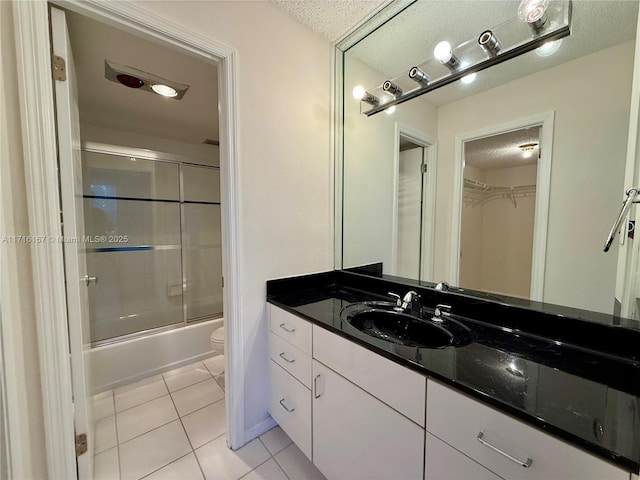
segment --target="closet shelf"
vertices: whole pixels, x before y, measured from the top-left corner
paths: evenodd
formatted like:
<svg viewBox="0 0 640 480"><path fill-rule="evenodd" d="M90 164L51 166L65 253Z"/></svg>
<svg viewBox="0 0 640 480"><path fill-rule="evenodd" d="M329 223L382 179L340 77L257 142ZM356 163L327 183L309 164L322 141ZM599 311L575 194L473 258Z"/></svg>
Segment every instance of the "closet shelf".
<svg viewBox="0 0 640 480"><path fill-rule="evenodd" d="M514 204L514 208L517 207L517 198L535 197L536 193L536 185L502 186L495 186L474 180L466 178L464 180L464 193L463 197L464 205L474 207L488 202L492 200L504 198L509 199Z"/></svg>

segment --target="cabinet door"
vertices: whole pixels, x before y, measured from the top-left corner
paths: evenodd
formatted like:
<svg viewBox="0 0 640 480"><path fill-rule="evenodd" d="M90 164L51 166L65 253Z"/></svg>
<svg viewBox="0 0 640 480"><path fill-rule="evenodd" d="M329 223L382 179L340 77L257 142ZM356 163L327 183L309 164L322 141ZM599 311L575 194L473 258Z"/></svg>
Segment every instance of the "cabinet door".
<svg viewBox="0 0 640 480"><path fill-rule="evenodd" d="M329 480L362 479L398 480L423 478L424 446L424 430L410 420L320 363L313 360L313 462Z"/></svg>
<svg viewBox="0 0 640 480"><path fill-rule="evenodd" d="M469 458L431 434L427 433L426 440L425 471L425 480L501 480L501 478Z"/></svg>

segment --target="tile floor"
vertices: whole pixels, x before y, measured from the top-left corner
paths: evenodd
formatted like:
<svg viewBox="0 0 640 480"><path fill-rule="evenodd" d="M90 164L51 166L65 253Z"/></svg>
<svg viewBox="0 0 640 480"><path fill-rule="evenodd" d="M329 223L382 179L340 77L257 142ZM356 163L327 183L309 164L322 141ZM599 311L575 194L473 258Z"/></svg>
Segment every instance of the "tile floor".
<svg viewBox="0 0 640 480"><path fill-rule="evenodd" d="M278 426L236 451L229 450L226 445L226 424L224 400L224 357L218 356L94 396L94 440L95 444L94 475L95 480L135 480L139 479L160 480L203 480L325 480L322 475Z"/></svg>

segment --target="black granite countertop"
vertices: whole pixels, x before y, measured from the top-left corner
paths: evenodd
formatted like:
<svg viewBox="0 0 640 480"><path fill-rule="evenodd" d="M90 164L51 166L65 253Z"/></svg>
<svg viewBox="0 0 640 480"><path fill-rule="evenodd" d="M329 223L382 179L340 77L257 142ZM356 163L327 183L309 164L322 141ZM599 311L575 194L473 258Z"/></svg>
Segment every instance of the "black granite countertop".
<svg viewBox="0 0 640 480"><path fill-rule="evenodd" d="M343 270L267 282L267 301L407 367L439 380L498 409L635 473L640 472L640 362L637 356L640 344L640 329L601 324L522 308L406 284L401 280L375 279ZM440 348L419 348L391 343L365 334L341 319L341 310L349 304L385 298L388 290L404 294L409 288L419 292L424 315L429 315L438 302L452 305L452 318L472 330L474 341L464 346Z"/></svg>

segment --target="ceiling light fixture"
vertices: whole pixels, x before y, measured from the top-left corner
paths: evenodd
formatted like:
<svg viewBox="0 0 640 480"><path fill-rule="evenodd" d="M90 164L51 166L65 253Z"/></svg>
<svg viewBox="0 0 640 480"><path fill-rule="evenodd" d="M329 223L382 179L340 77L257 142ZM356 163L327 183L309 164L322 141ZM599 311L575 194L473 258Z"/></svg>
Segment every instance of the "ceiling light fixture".
<svg viewBox="0 0 640 480"><path fill-rule="evenodd" d="M179 83L142 70L105 60L105 78L111 81L127 86L127 87L161 95L168 98L172 98L177 100L181 99L189 88L189 85Z"/></svg>
<svg viewBox="0 0 640 480"><path fill-rule="evenodd" d="M386 80L383 84L382 88L384 92L385 92L397 98L401 96L402 95L402 91L400 87L394 83L389 80Z"/></svg>
<svg viewBox="0 0 640 480"><path fill-rule="evenodd" d="M430 77L418 67L416 65L410 69L408 74L409 78L410 78L418 83L423 86L427 86L430 82Z"/></svg>
<svg viewBox="0 0 640 480"><path fill-rule="evenodd" d="M518 9L518 17L523 21L529 24L536 34L544 28L547 23L548 19L546 12L548 5L548 0L522 0Z"/></svg>
<svg viewBox="0 0 640 480"><path fill-rule="evenodd" d="M538 147L538 143L527 143L525 144L519 145L518 147L521 151L523 158L531 158L536 147Z"/></svg>
<svg viewBox="0 0 640 480"><path fill-rule="evenodd" d="M551 54L559 45L559 40L570 35L572 0L553 0L553 8L547 8L550 0L522 0L512 11L512 17L489 29L485 29L476 37L463 42L454 47L447 41L438 42L433 51L433 57L374 87L367 90L361 87L361 96L356 97L372 106L360 109L362 113L369 116L379 113L393 105L397 105L457 81L468 84L474 81L480 71L537 49L540 56ZM415 83L407 82L407 76ZM439 65L447 66L448 71L444 69ZM524 27L524 22L532 28Z"/></svg>
<svg viewBox="0 0 640 480"><path fill-rule="evenodd" d="M497 38L491 30L485 30L478 38L478 43L482 49L488 53L492 57L497 55L501 50L501 46Z"/></svg>
<svg viewBox="0 0 640 480"><path fill-rule="evenodd" d="M434 58L444 65L452 71L456 70L460 64L459 60L454 54L451 47L450 43L446 41L440 41L436 46L433 51Z"/></svg>
<svg viewBox="0 0 640 480"><path fill-rule="evenodd" d="M156 84L151 86L152 90L156 93L163 96L172 98L177 96L178 92L173 88L167 85L161 84Z"/></svg>
<svg viewBox="0 0 640 480"><path fill-rule="evenodd" d="M365 90L363 86L356 86L353 90L353 96L357 99L374 106L378 106L380 103L379 99Z"/></svg>

